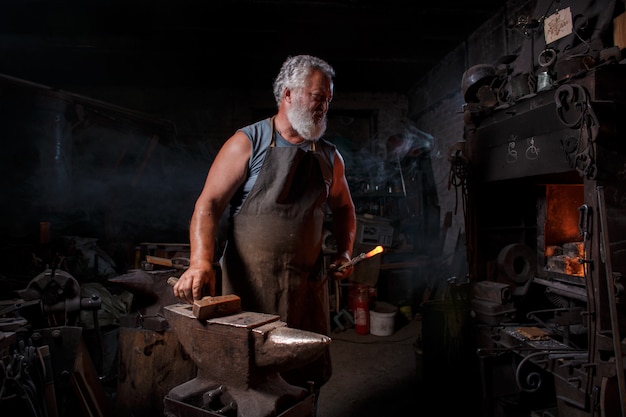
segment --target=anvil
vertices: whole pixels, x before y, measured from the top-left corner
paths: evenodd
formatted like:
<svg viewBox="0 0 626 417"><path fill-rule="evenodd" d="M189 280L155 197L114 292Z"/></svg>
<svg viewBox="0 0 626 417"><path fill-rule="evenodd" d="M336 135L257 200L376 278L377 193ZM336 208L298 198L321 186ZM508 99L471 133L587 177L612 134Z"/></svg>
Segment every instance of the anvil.
<svg viewBox="0 0 626 417"><path fill-rule="evenodd" d="M276 315L253 312L243 312L222 317L204 320L195 318L190 304L177 304L164 307L165 317L178 338L183 348L199 369L195 378L171 389L164 400L166 415L175 416L188 415L207 416L265 417L285 415L294 416L313 416L313 402L309 390L288 384L279 373L303 366L318 358L325 350L331 341L331 337L311 332L291 328Z"/></svg>

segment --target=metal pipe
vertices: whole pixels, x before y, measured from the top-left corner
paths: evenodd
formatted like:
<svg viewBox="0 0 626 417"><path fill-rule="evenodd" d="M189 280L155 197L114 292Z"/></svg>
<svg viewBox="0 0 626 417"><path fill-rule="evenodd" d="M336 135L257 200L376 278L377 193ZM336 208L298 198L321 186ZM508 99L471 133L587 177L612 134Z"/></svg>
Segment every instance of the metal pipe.
<svg viewBox="0 0 626 417"><path fill-rule="evenodd" d="M617 311L613 272L612 268L610 248L610 243L608 235L608 228L605 207L605 202L604 187L600 186L596 187L597 195L601 238L600 241L600 254L605 267L606 283L608 291L608 300L610 315L611 327L614 350L616 373L618 383L619 395L621 402L621 413L622 417L626 417L626 382L624 372L624 361L621 348L621 340L619 332L619 320Z"/></svg>
<svg viewBox="0 0 626 417"><path fill-rule="evenodd" d="M44 396L48 417L58 417L58 411L56 397L55 384L52 364L49 346L45 345L37 348L37 352L43 364L44 378Z"/></svg>
<svg viewBox="0 0 626 417"><path fill-rule="evenodd" d="M402 168L401 160L400 159L398 155L397 157L399 171L403 195L405 198L407 195L406 186Z"/></svg>

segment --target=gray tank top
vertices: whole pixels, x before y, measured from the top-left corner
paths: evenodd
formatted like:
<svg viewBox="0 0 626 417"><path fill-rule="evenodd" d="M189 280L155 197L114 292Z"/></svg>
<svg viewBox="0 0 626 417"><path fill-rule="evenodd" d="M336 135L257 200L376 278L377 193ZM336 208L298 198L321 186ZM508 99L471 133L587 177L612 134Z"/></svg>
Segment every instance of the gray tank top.
<svg viewBox="0 0 626 417"><path fill-rule="evenodd" d="M274 133L276 147L286 147L293 146L308 150L311 148L311 143L307 141L300 144L295 145L288 142L283 137L273 130L270 117L250 125L244 127L239 130L247 136L252 146L251 156L248 165L248 176L243 186L239 188L233 197L230 203L230 215L232 216L239 212L242 205L255 183L264 161L267 150L271 143L272 133ZM332 182L332 178L334 163L334 157L336 150L335 145L321 138L315 145L316 152L320 152L320 160L322 163L322 170L327 190L327 194Z"/></svg>

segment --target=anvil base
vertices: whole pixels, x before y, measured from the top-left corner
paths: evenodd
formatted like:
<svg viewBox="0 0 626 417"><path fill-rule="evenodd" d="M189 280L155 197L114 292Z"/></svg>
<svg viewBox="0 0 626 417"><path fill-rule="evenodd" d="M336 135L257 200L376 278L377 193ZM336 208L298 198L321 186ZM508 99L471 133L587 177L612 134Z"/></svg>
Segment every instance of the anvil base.
<svg viewBox="0 0 626 417"><path fill-rule="evenodd" d="M244 389L230 388L217 382L199 378L193 379L173 388L164 398L164 417L310 417L314 416L314 396L303 389L289 384L278 375L274 375L252 389Z"/></svg>

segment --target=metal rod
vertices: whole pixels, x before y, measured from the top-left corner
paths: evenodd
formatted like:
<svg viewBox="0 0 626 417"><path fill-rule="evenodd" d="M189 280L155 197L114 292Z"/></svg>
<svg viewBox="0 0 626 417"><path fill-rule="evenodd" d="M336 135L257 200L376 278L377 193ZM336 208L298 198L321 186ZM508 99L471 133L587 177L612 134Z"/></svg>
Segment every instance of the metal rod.
<svg viewBox="0 0 626 417"><path fill-rule="evenodd" d="M337 268L337 271L341 271L351 266L353 266L366 259L366 253L362 253L355 257L354 257L349 261L343 264Z"/></svg>
<svg viewBox="0 0 626 417"><path fill-rule="evenodd" d="M405 181L403 173L401 161L399 156L397 156L398 165L400 176L403 194L404 198L405 197L407 196L406 187Z"/></svg>
<svg viewBox="0 0 626 417"><path fill-rule="evenodd" d="M343 264L336 269L336 271L342 271L347 268L351 266L353 266L367 258L367 257L366 253L362 253L355 257L354 257L344 264ZM331 272L331 270L328 270L326 275L321 282L318 289L322 289L326 283L328 279L328 272Z"/></svg>
<svg viewBox="0 0 626 417"><path fill-rule="evenodd" d="M616 300L610 250L610 243L608 235L608 230L605 207L604 187L598 185L597 190L598 207L601 237L600 242L601 246L604 250L599 252L604 255L602 259L605 265L606 283L608 290L608 300L615 359L616 373L621 403L621 413L622 417L626 417L626 383L624 373L624 361L621 348L621 340L619 332L619 323L618 314L616 306Z"/></svg>

